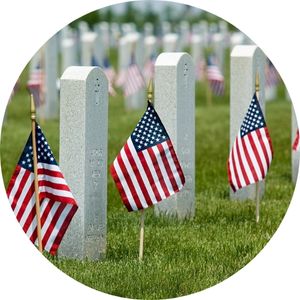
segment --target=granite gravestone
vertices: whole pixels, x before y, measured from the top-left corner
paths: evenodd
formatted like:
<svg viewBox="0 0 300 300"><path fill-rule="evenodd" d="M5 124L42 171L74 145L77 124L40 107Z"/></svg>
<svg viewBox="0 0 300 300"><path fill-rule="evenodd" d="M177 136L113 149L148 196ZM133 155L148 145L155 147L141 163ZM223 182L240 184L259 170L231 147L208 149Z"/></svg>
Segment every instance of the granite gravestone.
<svg viewBox="0 0 300 300"><path fill-rule="evenodd" d="M265 56L258 46L252 45L241 45L235 47L232 51L231 55L230 102L230 151L238 133L255 91L255 86L256 74L259 74L260 87L259 96L259 102L266 119L265 110L265 94L264 90L265 80L264 70L265 66ZM239 200L250 199L255 200L255 184L252 184L234 193L230 188L230 198ZM260 198L264 193L265 181L260 181L259 185Z"/></svg>
<svg viewBox="0 0 300 300"><path fill-rule="evenodd" d="M164 214L170 216L175 216L181 219L193 217L195 212L195 74L193 62L191 56L185 53L163 53L158 56L155 65L154 105L170 137L184 173L186 182L184 188L178 193L155 206L155 210L156 214Z"/></svg>
<svg viewBox="0 0 300 300"><path fill-rule="evenodd" d="M68 68L61 77L60 137L60 167L71 190L78 204L79 208L72 221L64 237L58 255L70 258L98 260L105 255L106 249L107 203L107 150L108 128L108 81L102 70L98 67L73 67Z"/></svg>

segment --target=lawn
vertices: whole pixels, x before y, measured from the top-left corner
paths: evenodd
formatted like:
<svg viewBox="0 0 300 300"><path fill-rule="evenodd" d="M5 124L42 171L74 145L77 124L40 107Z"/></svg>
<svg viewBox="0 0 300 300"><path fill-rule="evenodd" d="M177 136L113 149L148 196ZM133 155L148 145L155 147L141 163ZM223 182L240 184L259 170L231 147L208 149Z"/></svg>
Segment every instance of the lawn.
<svg viewBox="0 0 300 300"><path fill-rule="evenodd" d="M224 97L220 99L214 98L211 106L207 105L205 98L205 86L198 83L196 91L196 213L194 219L181 221L155 216L152 208L146 209L145 230L145 245L144 262L138 262L139 213L128 213L123 205L112 179L108 173L108 234L106 259L98 262L69 260L44 255L49 260L65 273L88 286L107 293L123 297L152 299L176 297L193 293L217 284L232 275L252 260L270 239L282 221L292 196L294 186L291 181L290 118L291 104L284 99L284 85L280 86L278 99L266 104L266 118L273 144L275 155L266 182L266 192L261 204L261 218L258 225L255 221L255 201L229 201L229 187L227 182L226 163L229 150L229 82L227 82L227 91ZM27 68L21 76L21 87L8 106L6 122L2 129L1 146L1 159L4 181L6 187L30 132L29 99L24 86L27 73ZM110 98L109 107L109 149L108 163L111 163L144 111L125 112L122 97ZM55 156L59 161L59 120L46 121L42 127Z"/></svg>

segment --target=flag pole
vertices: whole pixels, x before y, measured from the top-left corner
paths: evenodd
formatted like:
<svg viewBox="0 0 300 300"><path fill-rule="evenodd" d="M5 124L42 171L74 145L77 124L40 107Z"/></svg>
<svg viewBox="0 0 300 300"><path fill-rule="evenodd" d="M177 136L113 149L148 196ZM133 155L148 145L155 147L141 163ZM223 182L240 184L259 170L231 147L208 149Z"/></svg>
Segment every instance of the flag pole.
<svg viewBox="0 0 300 300"><path fill-rule="evenodd" d="M37 220L37 229L38 247L40 252L44 251L43 250L41 235L41 226L40 211L39 190L38 182L37 165L37 160L36 139L36 113L33 95L31 94L30 99L31 97L31 109L30 107L31 115L32 135L33 160L34 178L35 199L36 216Z"/></svg>
<svg viewBox="0 0 300 300"><path fill-rule="evenodd" d="M255 189L256 207L256 223L260 222L259 221L260 215L260 203L259 182L256 182L255 185ZM259 81L259 74L257 71L256 75L255 84L255 91L258 102L259 100L259 88L260 90Z"/></svg>
<svg viewBox="0 0 300 300"><path fill-rule="evenodd" d="M140 263L143 259L144 245L144 228L145 214L144 209L141 210L140 223L140 236L139 255L139 259ZM148 85L147 94L147 101L152 104L153 98L153 81L151 78Z"/></svg>

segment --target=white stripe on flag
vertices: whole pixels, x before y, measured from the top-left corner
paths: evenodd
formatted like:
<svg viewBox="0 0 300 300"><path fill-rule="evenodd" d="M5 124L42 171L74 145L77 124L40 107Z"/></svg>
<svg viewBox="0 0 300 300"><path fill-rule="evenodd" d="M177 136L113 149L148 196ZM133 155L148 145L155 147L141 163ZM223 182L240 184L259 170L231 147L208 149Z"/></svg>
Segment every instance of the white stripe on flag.
<svg viewBox="0 0 300 300"><path fill-rule="evenodd" d="M117 160L118 159L115 159L113 164L117 174L119 178L120 183L122 186L132 210L138 210L134 200L133 199L131 192L128 186L127 182L124 177L124 175L121 169Z"/></svg>
<svg viewBox="0 0 300 300"><path fill-rule="evenodd" d="M131 138L129 138L127 142L128 147L135 162L137 166L138 170L137 170L140 174L144 183L145 187L152 202L154 204L158 203L153 190L143 167L141 163L135 148L132 142Z"/></svg>

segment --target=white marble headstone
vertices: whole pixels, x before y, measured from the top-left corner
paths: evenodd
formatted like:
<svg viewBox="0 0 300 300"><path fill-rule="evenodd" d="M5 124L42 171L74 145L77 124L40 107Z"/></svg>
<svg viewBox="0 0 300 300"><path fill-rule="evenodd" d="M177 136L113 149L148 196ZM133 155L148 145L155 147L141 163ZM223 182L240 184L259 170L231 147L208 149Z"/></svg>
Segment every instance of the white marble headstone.
<svg viewBox="0 0 300 300"><path fill-rule="evenodd" d="M195 74L193 62L191 56L186 53L180 53L163 53L158 56L155 67L154 104L155 108L163 123L169 135L183 170L186 182L184 188L179 192L155 206L155 210L156 214L163 214L171 216L175 216L181 219L193 217L195 212Z"/></svg>
<svg viewBox="0 0 300 300"><path fill-rule="evenodd" d="M102 70L98 67L90 67L74 66L68 68L61 77L60 139L60 167L79 207L62 241L58 254L69 258L98 260L103 257L106 251L107 205L107 150L108 128L108 81Z"/></svg>
<svg viewBox="0 0 300 300"><path fill-rule="evenodd" d="M259 47L252 45L240 45L242 46L237 46L233 49L231 54L230 97L230 150L235 140L247 111L255 91L255 85L256 75L258 72L260 81L259 102L267 123L267 119L265 113L265 93L264 89L265 83L265 75L264 71L265 65L265 56ZM239 200L250 199L255 199L255 184L252 184L234 193L230 188L230 198ZM259 185L260 197L264 194L265 181L261 181Z"/></svg>

